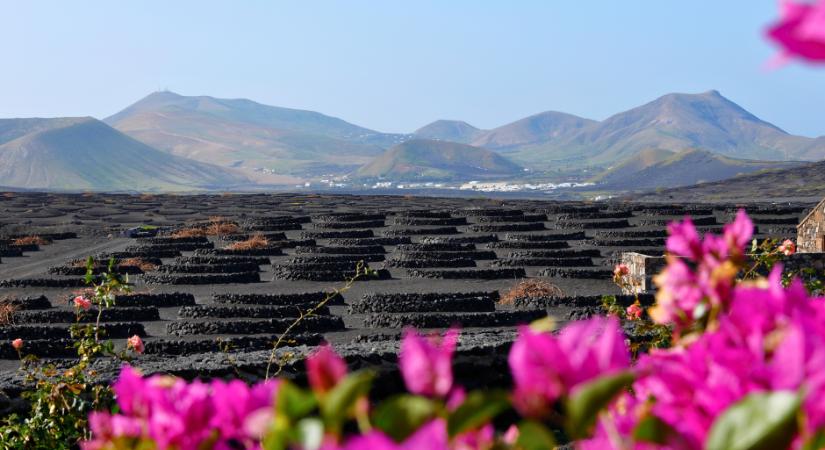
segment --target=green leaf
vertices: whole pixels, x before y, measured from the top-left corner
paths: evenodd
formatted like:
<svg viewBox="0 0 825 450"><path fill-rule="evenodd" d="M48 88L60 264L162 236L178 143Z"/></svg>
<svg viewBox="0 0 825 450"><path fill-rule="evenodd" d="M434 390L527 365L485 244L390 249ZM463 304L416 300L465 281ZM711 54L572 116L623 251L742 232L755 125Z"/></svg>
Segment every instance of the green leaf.
<svg viewBox="0 0 825 450"><path fill-rule="evenodd" d="M437 407L433 401L423 397L403 394L391 398L381 403L375 410L373 417L373 425L397 441L402 441L410 435L417 429L436 414Z"/></svg>
<svg viewBox="0 0 825 450"><path fill-rule="evenodd" d="M450 436L455 436L461 433L478 427L489 422L496 416L510 407L510 404L507 393L502 391L475 391L468 394L465 400L455 411L451 413L448 419L448 431Z"/></svg>
<svg viewBox="0 0 825 450"><path fill-rule="evenodd" d="M91 284L93 280L94 265L94 261L93 257L89 256L87 259L86 264L86 273L84 279L85 283L87 284Z"/></svg>
<svg viewBox="0 0 825 450"><path fill-rule="evenodd" d="M321 403L321 412L324 419L327 423L340 424L345 420L350 410L357 400L368 393L375 375L370 371L359 371L351 374L343 380L334 388L328 393Z"/></svg>
<svg viewBox="0 0 825 450"><path fill-rule="evenodd" d="M298 440L303 450L316 450L320 448L323 442L324 436L324 426L322 421L317 418L305 418L297 423L297 430Z"/></svg>
<svg viewBox="0 0 825 450"><path fill-rule="evenodd" d="M674 435L674 431L672 427L657 417L652 415L648 415L640 420L633 431L633 438L637 441L647 442L662 445L666 444L668 436Z"/></svg>
<svg viewBox="0 0 825 450"><path fill-rule="evenodd" d="M290 422L286 416L282 414L276 414L271 428L262 441L262 448L265 450L286 450L290 437L291 426Z"/></svg>
<svg viewBox="0 0 825 450"><path fill-rule="evenodd" d="M289 418L295 420L305 417L317 406L317 402L313 394L303 390L288 381L283 380L278 388L277 401L277 410Z"/></svg>
<svg viewBox="0 0 825 450"><path fill-rule="evenodd" d="M797 416L801 403L798 393L787 391L772 392L751 394L729 408L716 419L710 431L706 445L706 450L769 450L789 447L798 430Z"/></svg>
<svg viewBox="0 0 825 450"><path fill-rule="evenodd" d="M597 378L581 385L577 388L575 394L570 396L566 402L566 413L567 417L566 428L568 435L573 439L581 439L589 436L596 421L599 412L608 406L615 397L630 386L636 377L630 372L621 372L616 374Z"/></svg>
<svg viewBox="0 0 825 450"><path fill-rule="evenodd" d="M518 449L527 450L544 450L556 448L556 442L553 433L540 423L533 421L524 421L519 424L519 432L516 444Z"/></svg>

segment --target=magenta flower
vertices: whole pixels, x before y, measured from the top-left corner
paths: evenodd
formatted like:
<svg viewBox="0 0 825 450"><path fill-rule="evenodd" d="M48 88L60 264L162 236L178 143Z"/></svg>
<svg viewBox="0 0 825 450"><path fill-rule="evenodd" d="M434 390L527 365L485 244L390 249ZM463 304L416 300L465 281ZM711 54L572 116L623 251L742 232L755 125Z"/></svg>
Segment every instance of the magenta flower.
<svg viewBox="0 0 825 450"><path fill-rule="evenodd" d="M724 308L730 301L736 276L744 259L745 249L753 234L753 224L743 209L739 210L734 221L724 227L723 236L707 235L702 239L688 217L682 223L674 222L669 225L670 235L667 242L667 267L653 279L657 287L657 304L648 312L656 323L674 325L674 332L678 336L684 328L688 328L697 320L703 318L713 308Z"/></svg>
<svg viewBox="0 0 825 450"><path fill-rule="evenodd" d="M449 439L447 432L446 422L442 419L437 419L427 423L420 428L411 436L403 442L399 444L395 443L391 438L378 431L373 431L365 435L351 438L341 450L450 450Z"/></svg>
<svg viewBox="0 0 825 450"><path fill-rule="evenodd" d="M247 449L258 448L262 437L266 432L273 419L277 382L267 382L251 387L240 381L225 382L218 380L208 384L196 380L189 383L180 379L157 375L145 378L129 366L124 366L113 388L121 413L113 415L97 413L89 417L94 439L82 445L85 450L111 448L108 444L123 437L151 440L158 450L173 449L177 450L222 449L236 448Z"/></svg>
<svg viewBox="0 0 825 450"><path fill-rule="evenodd" d="M754 227L753 223L744 210L740 208L733 222L725 225L723 229L723 237L728 246L729 252L735 256L739 256L743 255L747 245L750 243L753 236Z"/></svg>
<svg viewBox="0 0 825 450"><path fill-rule="evenodd" d="M452 359L457 343L459 333L457 329L449 329L439 344L437 336L426 337L419 335L414 329L406 329L402 340L399 358L400 369L406 385L409 392L430 397L445 397L453 387Z"/></svg>
<svg viewBox="0 0 825 450"><path fill-rule="evenodd" d="M811 2L805 2L790 0L781 0L780 5L780 20L768 29L766 33L769 38L781 46L783 51L781 57L783 61L791 58L798 58L813 62L825 62L825 0L818 0Z"/></svg>
<svg viewBox="0 0 825 450"><path fill-rule="evenodd" d="M599 318L575 322L563 329L557 337L547 333L533 331L528 327L521 327L517 341L512 346L508 359L515 386L513 401L516 408L524 415L531 417L539 417L545 414L551 405L561 397L574 392L579 385L599 376L611 374L629 367L630 359L628 349L616 318Z"/></svg>
<svg viewBox="0 0 825 450"><path fill-rule="evenodd" d="M633 397L622 399L626 403L610 408L609 423L598 426L596 436L584 445L586 449L613 448L611 436L619 435L630 442L634 424L650 413L675 431L664 448L702 448L713 424L727 409L750 393L774 391L805 392L803 405L805 432L811 435L825 425L825 404L821 400L825 394L825 299L810 299L800 281L795 281L787 288L783 288L781 268L775 268L768 279L759 283L740 285L733 290L728 308L722 312L716 329L699 335L683 346L667 350L657 350L642 356L637 365L638 378L633 387Z"/></svg>
<svg viewBox="0 0 825 450"><path fill-rule="evenodd" d="M247 384L239 380L233 380L229 382L216 380L211 383L212 395L212 401L215 406L215 413L210 422L211 427L220 431L221 435L226 438L242 441L246 439L260 439L266 431L269 424L274 417L272 406L274 403L278 382L264 382L250 388Z"/></svg>
<svg viewBox="0 0 825 450"><path fill-rule="evenodd" d="M111 415L107 413L99 412L92 412L89 416L89 427L96 440L82 443L81 448L84 450L101 450L105 448L110 441L120 438L139 438L143 431L140 420L120 415Z"/></svg>
<svg viewBox="0 0 825 450"><path fill-rule="evenodd" d="M450 450L491 450L494 445L495 431L492 424L487 424L479 428L463 433L455 437L455 438Z"/></svg>
<svg viewBox="0 0 825 450"><path fill-rule="evenodd" d="M666 248L668 252L674 255L696 261L701 259L703 254L702 243L698 233L689 216L685 217L683 222L673 222L668 225L669 236L666 242Z"/></svg>
<svg viewBox="0 0 825 450"><path fill-rule="evenodd" d="M320 346L315 352L306 359L307 374L310 385L315 392L322 393L326 393L338 384L347 375L347 366L345 362L329 345L325 343Z"/></svg>

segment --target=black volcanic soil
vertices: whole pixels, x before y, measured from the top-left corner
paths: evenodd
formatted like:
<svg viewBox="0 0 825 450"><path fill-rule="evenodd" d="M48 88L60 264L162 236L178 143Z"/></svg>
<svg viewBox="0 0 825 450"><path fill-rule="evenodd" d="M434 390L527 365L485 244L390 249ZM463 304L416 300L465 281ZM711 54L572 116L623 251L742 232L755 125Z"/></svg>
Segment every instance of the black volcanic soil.
<svg viewBox="0 0 825 450"><path fill-rule="evenodd" d="M120 347L128 333L144 334L148 352L133 362L147 372L166 372L188 377L241 376L251 380L264 376L271 343L290 320L319 300L324 292L339 288L361 259L380 275L356 283L298 331L286 352L305 354L322 339L333 343L353 367L374 366L385 380L378 384L389 393L401 386L394 364L401 328L406 325L441 328L457 324L464 328L456 367L458 380L469 387L507 384L506 353L517 324L550 314L563 321L598 312L600 295L619 293L610 279L611 268L624 250L662 254L666 223L690 212L700 218L704 230L717 230L736 213L734 205L672 205L372 196L273 194L197 196L11 193L0 196L0 294L19 309L0 333L0 388L14 397L20 388L19 364L9 342L17 336L26 339L25 351L60 361L71 353L66 336L72 317L69 300L81 285L75 266L88 256L142 257L156 264L156 269L130 275L137 296L122 297L104 319ZM795 238L793 226L809 204L749 206L761 234ZM496 300L522 278L543 278L559 286L567 297L500 305ZM221 238L169 240L172 230L202 226L216 215L238 224L239 233ZM261 250L224 250L257 232L270 238L270 246ZM52 238L51 244L24 248L13 246L13 238L32 235ZM127 238L126 230L145 225L157 228L157 237ZM104 380L116 375L119 364L102 359L96 362ZM301 378L302 362L288 361L285 374Z"/></svg>

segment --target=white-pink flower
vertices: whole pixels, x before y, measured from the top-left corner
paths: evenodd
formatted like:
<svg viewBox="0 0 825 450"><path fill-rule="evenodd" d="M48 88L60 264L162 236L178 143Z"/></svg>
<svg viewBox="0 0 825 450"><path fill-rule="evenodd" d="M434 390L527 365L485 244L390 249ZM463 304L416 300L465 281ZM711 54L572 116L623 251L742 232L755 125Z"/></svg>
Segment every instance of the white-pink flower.
<svg viewBox="0 0 825 450"><path fill-rule="evenodd" d="M82 296L78 296L73 299L74 306L79 309L84 310L88 310L90 309L92 304L90 300Z"/></svg>
<svg viewBox="0 0 825 450"><path fill-rule="evenodd" d="M142 339L138 335L134 335L127 339L127 348L133 349L136 353L140 354L144 353L145 348Z"/></svg>

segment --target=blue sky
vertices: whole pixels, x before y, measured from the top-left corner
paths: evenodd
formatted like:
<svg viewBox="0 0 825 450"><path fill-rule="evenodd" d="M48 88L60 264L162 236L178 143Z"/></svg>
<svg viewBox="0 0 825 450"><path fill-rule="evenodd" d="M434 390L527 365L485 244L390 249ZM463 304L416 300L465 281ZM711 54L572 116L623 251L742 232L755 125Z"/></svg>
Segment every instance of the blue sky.
<svg viewBox="0 0 825 450"><path fill-rule="evenodd" d="M414 1L224 1L144 0L131 2L26 0L0 2L0 59L0 117L91 115L102 119L155 90L167 88L182 94L249 98L266 104L314 110L382 131L407 132L438 118L461 119L486 129L546 110L560 110L600 120L669 92L701 92L714 88L760 117L794 133L812 136L825 135L825 69L798 64L768 72L763 65L776 51L762 36L762 29L776 17L775 0L676 0Z"/></svg>

